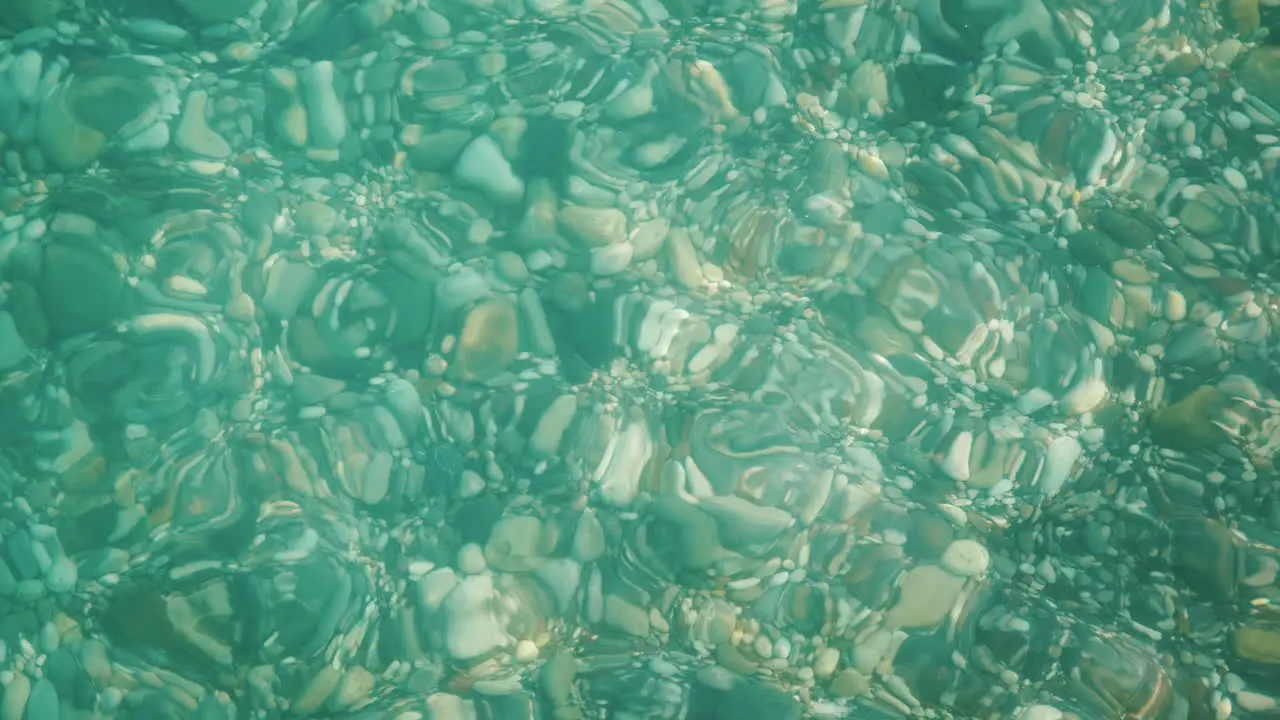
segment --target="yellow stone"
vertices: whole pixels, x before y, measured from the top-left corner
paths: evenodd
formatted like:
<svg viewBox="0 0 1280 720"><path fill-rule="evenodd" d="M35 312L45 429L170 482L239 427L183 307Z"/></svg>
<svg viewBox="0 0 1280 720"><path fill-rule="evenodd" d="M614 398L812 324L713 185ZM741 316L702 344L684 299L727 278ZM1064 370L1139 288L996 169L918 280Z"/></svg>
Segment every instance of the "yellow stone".
<svg viewBox="0 0 1280 720"><path fill-rule="evenodd" d="M1253 624L1244 626L1235 631L1233 639L1234 648L1237 656L1243 659L1268 664L1280 664L1280 628L1272 625Z"/></svg>
<svg viewBox="0 0 1280 720"><path fill-rule="evenodd" d="M1226 401L1221 392L1211 386L1201 386L1179 402L1156 410L1151 421L1152 439L1162 446L1183 449L1196 449L1216 445L1226 440L1226 435L1213 421Z"/></svg>
<svg viewBox="0 0 1280 720"><path fill-rule="evenodd" d="M473 308L466 318L457 346L452 368L458 376L466 380L487 380L501 373L513 362L518 351L519 332L517 310L514 302L509 296L499 296L484 301Z"/></svg>
<svg viewBox="0 0 1280 720"><path fill-rule="evenodd" d="M935 565L922 565L907 571L900 580L898 601L885 615L885 626L905 629L934 627L947 617L955 601L963 589L966 581Z"/></svg>
<svg viewBox="0 0 1280 720"><path fill-rule="evenodd" d="M1224 12L1233 30L1240 35L1247 36L1251 35L1259 29L1261 24L1261 18L1259 0L1223 0Z"/></svg>

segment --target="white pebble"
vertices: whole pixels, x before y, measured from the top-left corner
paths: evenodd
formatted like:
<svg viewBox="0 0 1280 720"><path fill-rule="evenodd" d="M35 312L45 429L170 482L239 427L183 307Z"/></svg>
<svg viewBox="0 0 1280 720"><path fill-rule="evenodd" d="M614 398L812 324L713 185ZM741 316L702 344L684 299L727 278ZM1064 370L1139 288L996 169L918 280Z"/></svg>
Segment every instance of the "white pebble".
<svg viewBox="0 0 1280 720"><path fill-rule="evenodd" d="M840 653L838 649L830 647L825 647L816 653L813 664L813 671L816 676L824 678L830 676L834 673L838 666L840 658Z"/></svg>
<svg viewBox="0 0 1280 720"><path fill-rule="evenodd" d="M465 499L475 496L484 490L486 486L484 478L473 470L468 469L463 471L460 479L459 496Z"/></svg>
<svg viewBox="0 0 1280 720"><path fill-rule="evenodd" d="M943 565L954 574L966 577L979 576L983 574L988 570L990 563L990 555L987 549L979 542L969 539L957 539L950 544L943 553L942 560Z"/></svg>
<svg viewBox="0 0 1280 720"><path fill-rule="evenodd" d="M790 641L786 637L781 637L774 643L773 652L773 656L777 658L785 660L789 658L792 650Z"/></svg>
<svg viewBox="0 0 1280 720"><path fill-rule="evenodd" d="M1162 127L1169 130L1173 130L1182 126L1186 119L1185 113L1181 110L1176 108L1169 108L1161 111L1159 120Z"/></svg>
<svg viewBox="0 0 1280 720"><path fill-rule="evenodd" d="M487 568L483 550L477 543L468 543L459 550L458 559L458 569L465 574L472 575L476 575L484 572Z"/></svg>
<svg viewBox="0 0 1280 720"><path fill-rule="evenodd" d="M1109 54L1117 52L1120 46L1119 40L1113 32L1107 31L1102 41L1101 48L1104 52Z"/></svg>
<svg viewBox="0 0 1280 720"><path fill-rule="evenodd" d="M1238 191L1245 191L1248 186L1245 176L1237 169L1230 167L1225 167L1223 171L1224 180L1232 187Z"/></svg>
<svg viewBox="0 0 1280 720"><path fill-rule="evenodd" d="M517 662L523 664L528 664L537 660L539 654L539 650L535 643L529 640L521 640L517 643L514 654L514 657Z"/></svg>
<svg viewBox="0 0 1280 720"><path fill-rule="evenodd" d="M1065 716L1063 712L1051 706L1045 705L1032 705L1023 710L1018 716L1018 720L1062 720Z"/></svg>
<svg viewBox="0 0 1280 720"><path fill-rule="evenodd" d="M769 658L772 656L773 646L768 637L764 634L760 634L754 639L752 647L755 653L762 658Z"/></svg>

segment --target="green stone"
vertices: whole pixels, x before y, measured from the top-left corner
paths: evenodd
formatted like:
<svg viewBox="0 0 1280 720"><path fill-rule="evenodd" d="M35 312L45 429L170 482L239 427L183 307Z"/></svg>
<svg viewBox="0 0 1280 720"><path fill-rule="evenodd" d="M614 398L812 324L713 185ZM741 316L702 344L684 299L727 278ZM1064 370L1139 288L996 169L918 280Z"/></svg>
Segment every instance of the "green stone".
<svg viewBox="0 0 1280 720"><path fill-rule="evenodd" d="M311 235L328 235L334 228L338 220L338 212L326 203L315 201L308 201L303 203L297 208L295 219L298 230L304 234Z"/></svg>
<svg viewBox="0 0 1280 720"><path fill-rule="evenodd" d="M132 311L135 298L134 292L106 255L70 242L61 242L47 246L44 261L44 271L40 286L40 293L50 332L57 336L64 337L100 330Z"/></svg>
<svg viewBox="0 0 1280 720"><path fill-rule="evenodd" d="M1186 450L1210 447L1223 442L1226 438L1224 431L1215 424L1214 418L1225 402L1221 392L1210 386L1201 386L1179 402L1156 410L1151 421L1152 439L1161 446Z"/></svg>
<svg viewBox="0 0 1280 720"><path fill-rule="evenodd" d="M147 67L132 61L110 62L96 69L94 74L73 80L67 93L67 106L81 123L106 136L112 136L141 115L159 99L158 90L147 80L150 71Z"/></svg>
<svg viewBox="0 0 1280 720"><path fill-rule="evenodd" d="M1109 235L1111 239L1123 246L1133 249L1141 249L1152 245L1156 239L1156 232L1150 225L1128 213L1107 208L1100 211L1097 217L1097 226Z"/></svg>
<svg viewBox="0 0 1280 720"><path fill-rule="evenodd" d="M54 165L64 170L78 170L92 163L105 149L106 137L101 133L79 122L67 106L64 92L55 91L41 103L37 136L42 152Z"/></svg>
<svg viewBox="0 0 1280 720"><path fill-rule="evenodd" d="M251 8L255 0L177 0L177 4L195 19L206 24L226 23L238 19Z"/></svg>
<svg viewBox="0 0 1280 720"><path fill-rule="evenodd" d="M0 4L0 24L15 28L21 29L48 26L53 24L64 5L64 0L7 0Z"/></svg>
<svg viewBox="0 0 1280 720"><path fill-rule="evenodd" d="M1073 258L1083 265L1091 267L1106 267L1123 256L1123 248L1107 233L1087 229L1070 236L1068 240L1068 248Z"/></svg>
<svg viewBox="0 0 1280 720"><path fill-rule="evenodd" d="M1272 45L1259 45L1242 54L1236 66L1235 72L1236 79L1247 92L1263 100L1276 109L1280 109L1280 47Z"/></svg>

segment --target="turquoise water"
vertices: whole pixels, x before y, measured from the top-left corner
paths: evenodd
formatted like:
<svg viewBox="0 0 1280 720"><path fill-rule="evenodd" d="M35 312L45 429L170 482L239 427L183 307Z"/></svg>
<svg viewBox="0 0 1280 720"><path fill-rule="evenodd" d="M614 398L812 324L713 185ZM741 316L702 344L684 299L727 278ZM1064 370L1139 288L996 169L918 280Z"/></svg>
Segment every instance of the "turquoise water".
<svg viewBox="0 0 1280 720"><path fill-rule="evenodd" d="M172 0L7 0L0 20L0 718L359 718L508 720L834 718L1197 720L1280 716L1280 515L1274 466L1280 445L1276 361L1280 60L1274 3L1068 0Z"/></svg>

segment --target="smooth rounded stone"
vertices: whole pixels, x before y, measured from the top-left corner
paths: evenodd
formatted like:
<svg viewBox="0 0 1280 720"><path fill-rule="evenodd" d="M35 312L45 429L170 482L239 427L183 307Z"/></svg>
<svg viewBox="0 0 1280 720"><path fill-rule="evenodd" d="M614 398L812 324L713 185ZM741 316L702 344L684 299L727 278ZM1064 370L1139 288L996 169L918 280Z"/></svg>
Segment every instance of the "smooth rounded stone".
<svg viewBox="0 0 1280 720"><path fill-rule="evenodd" d="M333 693L341 678L343 672L336 667L326 666L320 669L303 688L299 696L294 700L291 709L294 713L303 714L310 714L319 710Z"/></svg>
<svg viewBox="0 0 1280 720"><path fill-rule="evenodd" d="M773 643L767 635L761 634L755 637L751 644L751 648L754 653L761 658L766 660L773 656Z"/></svg>
<svg viewBox="0 0 1280 720"><path fill-rule="evenodd" d="M1044 462L1040 472L1035 481L1037 489L1046 497L1054 497L1061 491L1073 474L1076 465L1083 453L1083 447L1078 439L1069 435L1061 435L1050 440L1046 448Z"/></svg>
<svg viewBox="0 0 1280 720"><path fill-rule="evenodd" d="M871 684L869 680L864 674L853 668L847 668L835 674L828 686L828 692L833 696L839 698L852 698L868 694L871 690Z"/></svg>
<svg viewBox="0 0 1280 720"><path fill-rule="evenodd" d="M436 284L435 296L442 310L451 312L486 299L492 291L491 285L484 275L469 266L465 266L441 279Z"/></svg>
<svg viewBox="0 0 1280 720"><path fill-rule="evenodd" d="M53 33L51 26L55 23L67 0L10 0L0 4L0 20L14 30L29 30L23 36L33 33ZM44 28L41 30L33 30L36 28Z"/></svg>
<svg viewBox="0 0 1280 720"><path fill-rule="evenodd" d="M486 482L484 478L473 470L468 469L460 474L458 480L458 488L457 493L459 497L465 499L474 497L483 492L486 487Z"/></svg>
<svg viewBox="0 0 1280 720"><path fill-rule="evenodd" d="M1202 237L1212 237L1226 230L1227 222L1220 212L1211 206L1198 200L1193 200L1186 203L1179 212L1178 218L1183 227Z"/></svg>
<svg viewBox="0 0 1280 720"><path fill-rule="evenodd" d="M515 359L519 349L519 324L515 300L506 294L479 303L468 313L458 340L451 369L463 379L484 381L491 379L506 370Z"/></svg>
<svg viewBox="0 0 1280 720"><path fill-rule="evenodd" d="M885 624L889 627L912 629L933 627L946 618L967 581L935 565L921 565L908 570L898 582L898 602L885 614Z"/></svg>
<svg viewBox="0 0 1280 720"><path fill-rule="evenodd" d="M89 579L97 579L108 574L119 574L128 568L131 557L129 552L121 548L100 548L80 556L77 564L79 575ZM0 581L0 594L4 594L2 581Z"/></svg>
<svg viewBox="0 0 1280 720"><path fill-rule="evenodd" d="M1093 267L1107 267L1124 256L1124 250L1109 234L1096 230L1087 229L1071 235L1068 239L1068 248L1075 260L1085 265Z"/></svg>
<svg viewBox="0 0 1280 720"><path fill-rule="evenodd" d="M1228 403L1222 392L1212 386L1200 386L1178 402L1155 409L1151 422L1151 437L1160 446L1179 449L1197 449L1215 446L1225 441L1227 436L1218 423L1217 416Z"/></svg>
<svg viewBox="0 0 1280 720"><path fill-rule="evenodd" d="M231 155L232 149L229 143L208 125L207 113L208 103L208 93L202 90L189 93L184 111L181 116L177 129L173 136L174 142L181 148L194 154L217 159L222 159Z"/></svg>
<svg viewBox="0 0 1280 720"><path fill-rule="evenodd" d="M1280 110L1280 46L1261 44L1247 50L1239 60L1234 69L1234 75L1240 84L1249 94L1257 96L1269 104L1273 109Z"/></svg>
<svg viewBox="0 0 1280 720"><path fill-rule="evenodd" d="M759 662L749 657L733 643L726 640L715 645L714 657L718 665L730 671L743 676L753 675L759 668Z"/></svg>
<svg viewBox="0 0 1280 720"><path fill-rule="evenodd" d="M632 248L633 260L644 260L655 256L663 247L670 228L670 222L663 218L656 218L639 223L629 242Z"/></svg>
<svg viewBox="0 0 1280 720"><path fill-rule="evenodd" d="M981 543L971 539L958 539L951 542L943 553L941 559L943 567L955 574L962 577L974 577L984 575L990 567L990 553Z"/></svg>
<svg viewBox="0 0 1280 720"><path fill-rule="evenodd" d="M625 241L627 237L627 217L622 211L615 208L602 208L571 204L567 204L558 210L557 219L560 226L568 235L592 248L600 248Z"/></svg>
<svg viewBox="0 0 1280 720"><path fill-rule="evenodd" d="M8 288L6 310L10 313L18 333L28 348L44 346L49 339L49 329L37 290L32 284L22 281L11 281Z"/></svg>
<svg viewBox="0 0 1280 720"><path fill-rule="evenodd" d="M491 567L504 572L527 572L535 570L545 562L542 552L543 532L542 522L537 517L512 515L503 518L494 525L484 549L485 559Z"/></svg>
<svg viewBox="0 0 1280 720"><path fill-rule="evenodd" d="M724 687L718 677L702 675L699 682L694 684L690 704L689 717L703 718L707 720L738 720L742 718L768 718L772 720L801 720L805 714L804 707L795 696L782 689L753 678L735 677L728 687Z"/></svg>
<svg viewBox="0 0 1280 720"><path fill-rule="evenodd" d="M243 17L252 7L257 0L177 0L177 4L197 21L206 24L228 23Z"/></svg>
<svg viewBox="0 0 1280 720"><path fill-rule="evenodd" d="M341 680L336 689L330 698L329 705L334 711L341 711L363 706L369 704L372 700L371 694L376 684L376 678L369 670L360 665L349 666L343 673Z"/></svg>
<svg viewBox="0 0 1280 720"><path fill-rule="evenodd" d="M89 676L99 683L104 683L112 671L111 662L106 644L99 638L88 638L80 645L79 652L81 665Z"/></svg>
<svg viewBox="0 0 1280 720"><path fill-rule="evenodd" d="M824 678L831 677L835 672L838 667L840 659L840 651L832 647L824 647L816 653L812 664L812 668L815 676L819 678Z"/></svg>
<svg viewBox="0 0 1280 720"><path fill-rule="evenodd" d="M177 113L182 108L175 84L160 74L152 64L130 57L121 57L104 61L92 67L86 74L73 77L66 86L66 103L76 120L109 139L131 134Z"/></svg>
<svg viewBox="0 0 1280 720"><path fill-rule="evenodd" d="M544 587L549 589L557 607L562 611L575 603L582 585L583 567L578 561L567 557L547 558L532 574Z"/></svg>
<svg viewBox="0 0 1280 720"><path fill-rule="evenodd" d="M460 572L467 575L476 575L485 572L487 568L483 549L477 543L467 543L459 549L457 564Z"/></svg>
<svg viewBox="0 0 1280 720"><path fill-rule="evenodd" d="M259 307L270 316L280 319L287 319L295 316L305 300L310 296L312 288L319 276L315 268L308 264L284 259L279 259L271 265L268 271L264 293L258 300Z"/></svg>
<svg viewBox="0 0 1280 720"><path fill-rule="evenodd" d="M812 146L809 156L808 171L808 180L815 193L832 193L840 191L849 182L850 168L849 153L841 144L833 140L822 140Z"/></svg>
<svg viewBox="0 0 1280 720"><path fill-rule="evenodd" d="M410 72L406 73L403 83L413 94L433 94L453 92L464 88L468 81L466 69L462 61L447 59L438 59L433 62L416 67Z"/></svg>
<svg viewBox="0 0 1280 720"><path fill-rule="evenodd" d="M17 366L29 355L30 351L18 329L17 323L9 312L0 311L0 372L7 371Z"/></svg>
<svg viewBox="0 0 1280 720"><path fill-rule="evenodd" d="M689 571L704 572L713 566L715 562L729 553L721 544L719 530L715 519L695 506L680 499L664 494L655 499L649 510L656 518L669 524L676 531L675 556L672 561L681 564Z"/></svg>
<svg viewBox="0 0 1280 720"><path fill-rule="evenodd" d="M1160 112L1159 117L1160 125L1167 130L1173 130L1179 128L1186 120L1186 115L1182 110L1175 108L1166 108Z"/></svg>
<svg viewBox="0 0 1280 720"><path fill-rule="evenodd" d="M528 664L535 662L538 658L539 650L536 644L528 639L519 641L513 654L513 658L517 663Z"/></svg>
<svg viewBox="0 0 1280 720"><path fill-rule="evenodd" d="M706 513L717 520L721 538L728 547L749 546L771 542L796 525L796 519L786 511L779 508L757 504L738 496L704 496L699 504Z"/></svg>
<svg viewBox="0 0 1280 720"><path fill-rule="evenodd" d="M301 203L295 212L295 221L298 231L307 235L324 236L332 232L339 220L338 211L325 202L311 200Z"/></svg>
<svg viewBox="0 0 1280 720"><path fill-rule="evenodd" d="M655 94L651 77L646 77L613 98L604 106L604 113L607 118L614 121L626 121L649 114L654 109Z"/></svg>
<svg viewBox="0 0 1280 720"><path fill-rule="evenodd" d="M454 129L444 129L438 132L424 134L410 150L409 154L413 167L423 171L442 172L453 166L472 138L472 134L466 130Z"/></svg>
<svg viewBox="0 0 1280 720"><path fill-rule="evenodd" d="M126 152L141 153L158 152L168 146L171 140L171 131L169 125L164 122L158 122L126 140L121 146Z"/></svg>
<svg viewBox="0 0 1280 720"><path fill-rule="evenodd" d="M37 554L41 550L40 546L32 542L30 534L25 530L19 530L8 537L2 549L7 555L15 575L21 580L33 580L39 578L42 572Z"/></svg>
<svg viewBox="0 0 1280 720"><path fill-rule="evenodd" d="M529 128L529 123L525 118L517 116L506 116L495 119L489 126L488 134L495 139L504 157L510 158L519 156L522 148L525 144L523 140Z"/></svg>
<svg viewBox="0 0 1280 720"><path fill-rule="evenodd" d="M494 235L494 229L492 223L488 220L481 217L476 217L471 223L468 228L466 235L467 241L473 245L485 245Z"/></svg>
<svg viewBox="0 0 1280 720"><path fill-rule="evenodd" d="M99 330L132 311L136 297L135 293L106 256L77 244L55 243L47 246L44 255L44 270L40 287L40 294L50 330L55 335L64 337ZM84 303L80 295L86 287L94 288L94 303Z"/></svg>
<svg viewBox="0 0 1280 720"><path fill-rule="evenodd" d="M19 580L14 575L7 562L0 561L0 597L12 597L17 593Z"/></svg>
<svg viewBox="0 0 1280 720"><path fill-rule="evenodd" d="M676 281L682 286L690 290L698 290L706 287L707 281L687 229L683 228L672 228L668 235L665 246L667 251L667 260Z"/></svg>
<svg viewBox="0 0 1280 720"><path fill-rule="evenodd" d="M427 698L425 704L428 720L472 720L475 716L475 710L471 703L458 695L447 693L434 693Z"/></svg>
<svg viewBox="0 0 1280 720"><path fill-rule="evenodd" d="M40 106L37 133L41 151L57 167L64 170L78 170L94 162L106 148L107 138L104 134L80 122L69 107L66 88L59 88L45 97Z"/></svg>
<svg viewBox="0 0 1280 720"><path fill-rule="evenodd" d="M440 608L446 598L458 586L459 578L453 568L443 567L431 571L419 578L415 585L414 592L414 599L421 608L428 610L436 610Z"/></svg>
<svg viewBox="0 0 1280 720"><path fill-rule="evenodd" d="M614 628L632 636L641 637L648 635L650 628L649 611L619 596L613 594L609 594L604 597L604 622Z"/></svg>
<svg viewBox="0 0 1280 720"><path fill-rule="evenodd" d="M1238 705L1246 711L1254 713L1274 713L1280 709L1280 701L1273 697L1250 691L1244 690L1235 693L1235 698Z"/></svg>
<svg viewBox="0 0 1280 720"><path fill-rule="evenodd" d="M624 241L604 247L594 248L591 253L590 268L593 274L603 276L615 275L624 271L630 264L634 254L634 250L630 244Z"/></svg>
<svg viewBox="0 0 1280 720"><path fill-rule="evenodd" d="M445 646L450 657L459 661L468 661L480 659L510 645L512 641L495 609L500 600L491 575L481 574L462 578L444 600L441 608L443 613Z"/></svg>
<svg viewBox="0 0 1280 720"><path fill-rule="evenodd" d="M292 387L292 391L297 402L301 405L317 405L342 392L346 389L347 385L343 380L325 377L314 373L306 373L295 376Z"/></svg>
<svg viewBox="0 0 1280 720"><path fill-rule="evenodd" d="M169 46L178 46L188 41L191 33L178 26L155 18L131 18L124 27L124 31L150 44Z"/></svg>
<svg viewBox="0 0 1280 720"><path fill-rule="evenodd" d="M519 254L508 251L500 251L494 255L494 265L499 276L513 285L519 286L527 282L530 276L529 269L524 260Z"/></svg>
<svg viewBox="0 0 1280 720"><path fill-rule="evenodd" d="M587 509L580 515L574 535L573 549L574 557L584 563L594 561L603 555L606 549L606 538L603 526L593 510Z"/></svg>
<svg viewBox="0 0 1280 720"><path fill-rule="evenodd" d="M308 118L308 136L312 146L322 149L337 149L347 135L348 123L343 105L334 86L334 64L326 60L311 63L298 74L302 84Z"/></svg>
<svg viewBox="0 0 1280 720"><path fill-rule="evenodd" d="M687 143L687 139L672 135L662 140L643 144L632 151L632 163L638 168L648 170L668 163Z"/></svg>
<svg viewBox="0 0 1280 720"><path fill-rule="evenodd" d="M1189 325L1175 332L1167 341L1165 347L1164 360L1168 362L1191 367L1206 371L1222 359L1222 349L1218 343L1218 330L1214 328Z"/></svg>
<svg viewBox="0 0 1280 720"><path fill-rule="evenodd" d="M40 717L38 716L24 714L29 702L32 691L32 683L26 675L21 673L16 673L9 681L0 686L0 720L21 720L25 717Z"/></svg>
<svg viewBox="0 0 1280 720"><path fill-rule="evenodd" d="M492 136L485 134L476 137L464 147L455 164L454 173L458 180L485 193L498 202L505 204L517 204L523 199L525 191L525 183L516 173L510 162L503 153L497 142Z"/></svg>
<svg viewBox="0 0 1280 720"><path fill-rule="evenodd" d="M578 399L576 395L567 393L557 397L540 416L529 438L527 449L534 457L551 457L558 453L566 431L576 415L578 408Z"/></svg>
<svg viewBox="0 0 1280 720"><path fill-rule="evenodd" d="M289 145L295 148L301 148L306 146L309 138L308 129L310 125L310 120L306 107L296 101L281 109L275 120L274 128L279 137Z"/></svg>
<svg viewBox="0 0 1280 720"><path fill-rule="evenodd" d="M70 592L75 587L78 577L78 569L75 563L70 558L63 556L54 562L49 572L45 578L45 583L51 593L58 594Z"/></svg>
<svg viewBox="0 0 1280 720"><path fill-rule="evenodd" d="M39 88L43 59L39 51L32 49L28 49L17 54L8 70L8 79L19 100L31 104L36 98Z"/></svg>
<svg viewBox="0 0 1280 720"><path fill-rule="evenodd" d="M1235 630L1231 635L1232 649L1236 657L1253 662L1269 665L1280 665L1280 626L1271 623L1251 622Z"/></svg>
<svg viewBox="0 0 1280 720"><path fill-rule="evenodd" d="M539 670L538 675L539 688L552 706L557 708L569 706L573 702L574 690L574 683L577 672L577 664L569 650L559 649L554 651Z"/></svg>
<svg viewBox="0 0 1280 720"><path fill-rule="evenodd" d="M1021 710L1017 716L1017 720L1065 720L1066 716L1063 711L1053 706L1042 704L1033 704Z"/></svg>

